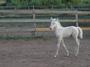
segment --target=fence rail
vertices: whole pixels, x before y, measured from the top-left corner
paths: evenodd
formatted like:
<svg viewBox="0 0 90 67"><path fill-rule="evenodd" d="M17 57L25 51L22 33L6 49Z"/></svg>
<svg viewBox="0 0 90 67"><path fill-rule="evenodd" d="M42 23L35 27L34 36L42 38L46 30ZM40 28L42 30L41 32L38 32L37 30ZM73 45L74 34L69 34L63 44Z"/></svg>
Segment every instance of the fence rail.
<svg viewBox="0 0 90 67"><path fill-rule="evenodd" d="M66 10L68 11L57 9L56 10L50 9L33 9L29 10L31 9L27 10L21 9L15 9L17 10L14 9L12 10L0 10L0 13L3 13L8 14L6 13L11 14L66 14L64 13L71 14L77 14L75 13L80 14L90 14L90 11L84 11L70 10Z"/></svg>
<svg viewBox="0 0 90 67"><path fill-rule="evenodd" d="M32 22L35 23L33 22L38 23L39 22L43 23L44 22L45 23L50 22L50 19L0 19L0 23L5 23L3 22L7 23L20 22L20 23L25 22ZM77 22L77 19L61 19L58 21L63 22ZM90 19L78 19L79 22L90 22Z"/></svg>
<svg viewBox="0 0 90 67"><path fill-rule="evenodd" d="M8 24L8 22L12 23L15 22L22 22L20 23L25 22L45 22L43 23L47 22L50 22L50 19L0 19L0 22L4 22L2 23L7 22ZM64 20L61 19L60 22L76 22L78 20L74 19L64 19L66 20L62 19Z"/></svg>

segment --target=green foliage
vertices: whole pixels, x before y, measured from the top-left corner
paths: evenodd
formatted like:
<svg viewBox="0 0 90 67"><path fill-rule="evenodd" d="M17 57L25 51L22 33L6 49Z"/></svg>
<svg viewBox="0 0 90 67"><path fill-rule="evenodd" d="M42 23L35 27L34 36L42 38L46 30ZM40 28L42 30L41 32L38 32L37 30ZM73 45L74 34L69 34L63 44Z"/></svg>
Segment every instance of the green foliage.
<svg viewBox="0 0 90 67"><path fill-rule="evenodd" d="M67 5L68 4L74 5L77 5L81 3L81 0L64 0L61 2Z"/></svg>
<svg viewBox="0 0 90 67"><path fill-rule="evenodd" d="M58 6L62 4L62 0L11 0L11 3L16 6L18 7L22 7L25 6L23 7L28 6L33 6L31 5L38 6L48 6L57 5L55 6L59 5Z"/></svg>
<svg viewBox="0 0 90 67"><path fill-rule="evenodd" d="M12 4L18 7L22 7L33 6L33 5L36 6L48 6L48 7L53 5L54 6L62 6L63 5L70 6L82 4L90 4L90 0L10 0Z"/></svg>
<svg viewBox="0 0 90 67"><path fill-rule="evenodd" d="M57 5L61 5L62 0L31 0L30 3L31 5L40 6L48 6Z"/></svg>
<svg viewBox="0 0 90 67"><path fill-rule="evenodd" d="M29 3L32 5L38 6L42 5L42 0L31 0Z"/></svg>
<svg viewBox="0 0 90 67"><path fill-rule="evenodd" d="M90 4L90 0L82 0L81 3L84 4Z"/></svg>
<svg viewBox="0 0 90 67"><path fill-rule="evenodd" d="M6 4L6 0L0 0L0 5Z"/></svg>
<svg viewBox="0 0 90 67"><path fill-rule="evenodd" d="M55 1L54 4L57 5L62 5L62 0L53 0Z"/></svg>
<svg viewBox="0 0 90 67"><path fill-rule="evenodd" d="M14 5L18 7L24 7L28 6L28 5L30 1L31 0L11 0L11 3Z"/></svg>
<svg viewBox="0 0 90 67"><path fill-rule="evenodd" d="M73 0L70 2L74 5L77 5L81 3L81 0Z"/></svg>

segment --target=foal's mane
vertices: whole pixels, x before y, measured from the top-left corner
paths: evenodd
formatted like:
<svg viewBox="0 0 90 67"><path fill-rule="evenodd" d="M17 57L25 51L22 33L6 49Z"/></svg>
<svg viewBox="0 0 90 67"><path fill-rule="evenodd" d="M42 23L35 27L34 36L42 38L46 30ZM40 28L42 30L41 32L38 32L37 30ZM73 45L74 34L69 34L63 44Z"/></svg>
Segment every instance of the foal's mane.
<svg viewBox="0 0 90 67"><path fill-rule="evenodd" d="M57 18L56 17L57 24L61 26L62 26L59 19Z"/></svg>

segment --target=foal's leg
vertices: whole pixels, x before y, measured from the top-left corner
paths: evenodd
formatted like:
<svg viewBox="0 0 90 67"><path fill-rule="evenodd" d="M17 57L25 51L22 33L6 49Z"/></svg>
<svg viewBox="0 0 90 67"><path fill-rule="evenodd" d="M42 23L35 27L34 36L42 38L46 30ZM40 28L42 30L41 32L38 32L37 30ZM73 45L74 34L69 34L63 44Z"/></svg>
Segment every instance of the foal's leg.
<svg viewBox="0 0 90 67"><path fill-rule="evenodd" d="M61 40L62 39L58 38L57 47L57 49L56 53L54 57L55 57L59 54L58 53L60 46Z"/></svg>
<svg viewBox="0 0 90 67"><path fill-rule="evenodd" d="M77 49L75 56L77 56L79 52L79 48L80 42L78 38L79 37L76 37Z"/></svg>
<svg viewBox="0 0 90 67"><path fill-rule="evenodd" d="M64 42L64 40L62 40L62 44L66 51L67 52L67 56L69 56L69 52Z"/></svg>

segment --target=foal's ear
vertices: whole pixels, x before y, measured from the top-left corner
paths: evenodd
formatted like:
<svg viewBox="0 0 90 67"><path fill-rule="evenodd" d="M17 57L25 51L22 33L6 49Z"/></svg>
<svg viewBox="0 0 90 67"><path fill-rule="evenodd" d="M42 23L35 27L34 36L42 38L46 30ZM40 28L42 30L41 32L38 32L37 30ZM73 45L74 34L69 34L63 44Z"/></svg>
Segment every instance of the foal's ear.
<svg viewBox="0 0 90 67"><path fill-rule="evenodd" d="M50 21L51 20L54 18L50 17Z"/></svg>
<svg viewBox="0 0 90 67"><path fill-rule="evenodd" d="M56 18L57 21L59 21L59 18Z"/></svg>
<svg viewBox="0 0 90 67"><path fill-rule="evenodd" d="M55 19L60 20L58 18Z"/></svg>

